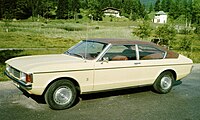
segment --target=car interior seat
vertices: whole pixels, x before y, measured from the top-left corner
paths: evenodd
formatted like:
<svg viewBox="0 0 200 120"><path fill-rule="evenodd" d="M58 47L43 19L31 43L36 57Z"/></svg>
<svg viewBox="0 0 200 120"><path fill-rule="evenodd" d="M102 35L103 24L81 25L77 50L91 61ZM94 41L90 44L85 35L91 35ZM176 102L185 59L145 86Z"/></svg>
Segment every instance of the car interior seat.
<svg viewBox="0 0 200 120"><path fill-rule="evenodd" d="M126 56L129 60L136 60L136 55L135 50L129 49L125 49L122 53L122 55Z"/></svg>

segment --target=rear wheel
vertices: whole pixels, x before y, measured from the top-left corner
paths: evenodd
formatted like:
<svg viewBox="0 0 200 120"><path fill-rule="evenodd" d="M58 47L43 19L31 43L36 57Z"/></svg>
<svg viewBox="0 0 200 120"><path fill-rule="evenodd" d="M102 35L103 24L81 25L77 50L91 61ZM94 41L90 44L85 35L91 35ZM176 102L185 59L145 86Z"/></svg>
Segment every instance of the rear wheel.
<svg viewBox="0 0 200 120"><path fill-rule="evenodd" d="M164 94L170 92L170 91L172 88L174 80L174 76L173 75L170 71L166 71L166 72L161 73L158 77L153 85L154 90L155 90L159 93Z"/></svg>
<svg viewBox="0 0 200 120"><path fill-rule="evenodd" d="M47 90L45 94L45 99L46 103L50 106L50 108L59 110L64 109L66 109L72 106L74 103L77 97L77 93L76 89L74 85L71 81L65 80L60 80L55 82L47 89Z"/></svg>

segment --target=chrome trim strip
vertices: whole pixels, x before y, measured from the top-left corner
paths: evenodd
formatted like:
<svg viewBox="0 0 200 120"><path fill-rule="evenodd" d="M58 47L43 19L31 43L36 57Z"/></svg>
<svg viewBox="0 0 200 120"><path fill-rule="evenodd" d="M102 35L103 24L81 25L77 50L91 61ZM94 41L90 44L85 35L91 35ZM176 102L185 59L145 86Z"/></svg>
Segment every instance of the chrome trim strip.
<svg viewBox="0 0 200 120"><path fill-rule="evenodd" d="M110 89L100 90L96 90L92 91L82 92L82 94L93 94L97 93L106 92L117 91L129 89L141 88L142 87L150 86L153 84L145 84L143 85L138 85L134 86L122 87Z"/></svg>
<svg viewBox="0 0 200 120"><path fill-rule="evenodd" d="M184 65L193 65L190 63L186 63L188 64L173 64L159 65L147 65L149 66L139 65L131 66L119 67L105 68L92 69L88 69L74 70L68 70L64 71L66 70L60 71L56 71L42 72L36 72L33 74L40 74L47 73L51 73L66 72L76 72L85 71L100 70L116 69L124 69L129 68L144 67L157 67L161 66L161 67L165 66L169 66ZM117 61L112 61L115 62ZM128 61L123 61L126 62Z"/></svg>

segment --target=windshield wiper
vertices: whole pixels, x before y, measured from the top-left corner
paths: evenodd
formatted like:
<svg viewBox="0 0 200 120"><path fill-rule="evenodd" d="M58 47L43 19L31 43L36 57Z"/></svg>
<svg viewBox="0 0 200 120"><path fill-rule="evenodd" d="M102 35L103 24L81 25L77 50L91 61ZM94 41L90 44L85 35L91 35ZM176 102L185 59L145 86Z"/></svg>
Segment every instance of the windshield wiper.
<svg viewBox="0 0 200 120"><path fill-rule="evenodd" d="M71 54L82 58L83 59L85 59L83 55L75 53L73 53Z"/></svg>

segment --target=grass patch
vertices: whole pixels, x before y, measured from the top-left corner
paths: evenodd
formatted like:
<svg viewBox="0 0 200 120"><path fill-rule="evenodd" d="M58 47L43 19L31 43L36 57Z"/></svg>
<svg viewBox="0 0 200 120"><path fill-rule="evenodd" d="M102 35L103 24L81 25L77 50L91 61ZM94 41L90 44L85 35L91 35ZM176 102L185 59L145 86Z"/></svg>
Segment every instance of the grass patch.
<svg viewBox="0 0 200 120"><path fill-rule="evenodd" d="M5 65L1 64L0 65L0 82L4 81L8 81L10 79L4 75L5 67Z"/></svg>
<svg viewBox="0 0 200 120"><path fill-rule="evenodd" d="M52 38L46 37L42 35L31 34L18 32L0 32L0 48L67 48L73 45L79 41L77 40L75 40L63 38L62 37Z"/></svg>

